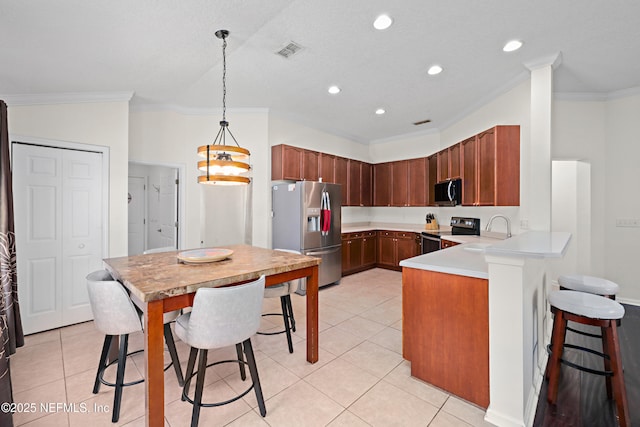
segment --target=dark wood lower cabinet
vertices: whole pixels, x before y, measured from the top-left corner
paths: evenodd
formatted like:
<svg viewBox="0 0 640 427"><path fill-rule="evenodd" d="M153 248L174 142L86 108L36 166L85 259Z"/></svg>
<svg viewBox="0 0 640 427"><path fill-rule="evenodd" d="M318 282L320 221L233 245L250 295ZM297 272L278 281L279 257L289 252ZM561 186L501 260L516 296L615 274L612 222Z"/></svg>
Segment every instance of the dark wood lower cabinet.
<svg viewBox="0 0 640 427"><path fill-rule="evenodd" d="M401 271L399 264L402 260L416 256L420 254L420 234L412 232L384 231L368 231L364 232L342 234L342 274L343 276L377 267Z"/></svg>
<svg viewBox="0 0 640 427"><path fill-rule="evenodd" d="M342 234L342 275L344 276L377 267L400 271L400 261L420 255L420 234L402 231L366 231L362 232Z"/></svg>
<svg viewBox="0 0 640 427"><path fill-rule="evenodd" d="M342 235L342 274L343 276L366 270L374 267L376 262L376 231L367 231L356 233L346 233Z"/></svg>

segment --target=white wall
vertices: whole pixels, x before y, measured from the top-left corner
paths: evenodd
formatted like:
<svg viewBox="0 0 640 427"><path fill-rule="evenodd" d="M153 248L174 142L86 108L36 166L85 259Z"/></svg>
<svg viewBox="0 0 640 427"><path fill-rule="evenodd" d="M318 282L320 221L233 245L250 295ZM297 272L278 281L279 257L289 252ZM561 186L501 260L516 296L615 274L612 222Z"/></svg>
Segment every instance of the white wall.
<svg viewBox="0 0 640 427"><path fill-rule="evenodd" d="M439 151L441 147L441 136L440 132L434 132L432 133L427 133L398 138L393 140L386 140L385 142L372 144L370 147L371 158L373 163L379 163L414 158L425 157Z"/></svg>
<svg viewBox="0 0 640 427"><path fill-rule="evenodd" d="M615 227L615 219L640 219L640 157L640 94L607 102L605 114L606 132L605 164L606 176L605 180L604 211L603 225L605 238L605 249L604 254L606 277L621 285L620 299L640 304L640 264L637 259L640 248L640 228Z"/></svg>
<svg viewBox="0 0 640 427"><path fill-rule="evenodd" d="M556 99L554 106L552 160L580 160L590 164L591 200L590 208L591 222L591 271L579 273L605 276L605 214L606 148L607 132L605 126L605 102L579 102ZM570 241L570 247L577 243Z"/></svg>
<svg viewBox="0 0 640 427"><path fill-rule="evenodd" d="M372 162L369 151L368 145L358 143L351 140L299 124L282 117L274 114L269 114L269 140L270 146L282 144L290 145L335 155L367 162Z"/></svg>
<svg viewBox="0 0 640 427"><path fill-rule="evenodd" d="M185 167L185 223L183 228L186 248L199 247L204 238L201 234L201 224L209 226L208 230L217 237L213 240L228 243L243 243L244 236L231 235L235 229L230 229L201 211L201 199L216 199L211 202L222 211L227 210L229 205L238 206L237 200L228 200L235 195L227 189L221 189L214 186L205 188L197 182L197 146L211 144L219 129L220 113L214 111L210 114L190 115L167 111L133 111L130 117L130 161L179 164ZM227 112L229 127L241 146L250 150L251 154L252 198L251 227L254 245L267 247L271 244L268 236L270 201L270 148L268 142L268 123L266 110L232 110ZM244 192L239 190L236 195L238 199L244 197ZM236 212L228 211L229 218L234 218Z"/></svg>
<svg viewBox="0 0 640 427"><path fill-rule="evenodd" d="M128 133L129 113L128 102L91 103L21 106L8 106L8 121L9 133L40 138L110 147L109 190L109 252L108 257L125 256L127 252L127 202L126 198L128 181Z"/></svg>
<svg viewBox="0 0 640 427"><path fill-rule="evenodd" d="M551 231L571 232L571 240L563 258L559 260L552 260L553 272L553 280L562 274L574 274L578 273L593 275L591 255L591 230L592 226L591 215L591 177L590 164L582 161L562 160L553 160L552 165L552 224Z"/></svg>

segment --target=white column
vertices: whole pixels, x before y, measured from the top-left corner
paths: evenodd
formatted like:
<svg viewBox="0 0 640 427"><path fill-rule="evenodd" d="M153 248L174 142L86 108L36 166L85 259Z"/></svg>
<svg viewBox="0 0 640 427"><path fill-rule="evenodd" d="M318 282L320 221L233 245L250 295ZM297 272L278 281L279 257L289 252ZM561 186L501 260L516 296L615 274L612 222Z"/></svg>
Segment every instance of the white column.
<svg viewBox="0 0 640 427"><path fill-rule="evenodd" d="M520 256L506 256L484 255L488 264L489 282L489 337L490 403L485 416L485 420L498 426L507 427L519 427L530 426L533 422L542 375L539 360L541 354L544 350L543 335L544 314L546 310L544 299L545 263L543 258L527 258Z"/></svg>
<svg viewBox="0 0 640 427"><path fill-rule="evenodd" d="M530 164L529 170L531 174L528 181L530 186L528 193L530 195L528 216L530 229L534 230L549 231L551 227L551 142L553 93L553 69L560 65L561 57L559 53L551 57L542 59L533 63L525 64L531 72L531 115Z"/></svg>

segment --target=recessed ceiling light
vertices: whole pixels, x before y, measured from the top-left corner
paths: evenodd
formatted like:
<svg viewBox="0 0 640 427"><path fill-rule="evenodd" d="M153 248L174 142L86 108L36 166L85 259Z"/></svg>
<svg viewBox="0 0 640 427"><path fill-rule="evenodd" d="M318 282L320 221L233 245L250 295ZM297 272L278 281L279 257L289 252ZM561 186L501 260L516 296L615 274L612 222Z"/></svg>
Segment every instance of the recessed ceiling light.
<svg viewBox="0 0 640 427"><path fill-rule="evenodd" d="M328 92L331 94L337 94L342 90L339 87L334 85L335 86L331 86L328 88Z"/></svg>
<svg viewBox="0 0 640 427"><path fill-rule="evenodd" d="M373 24L374 28L378 30L384 30L390 27L393 22L392 18L385 14L384 14L377 17Z"/></svg>
<svg viewBox="0 0 640 427"><path fill-rule="evenodd" d="M375 114L380 115L381 115L385 114L386 110L382 108L378 108L375 112Z"/></svg>
<svg viewBox="0 0 640 427"><path fill-rule="evenodd" d="M435 75L440 74L443 70L443 68L439 65L434 65L429 68L428 73L430 75Z"/></svg>
<svg viewBox="0 0 640 427"><path fill-rule="evenodd" d="M518 50L524 44L519 40L511 40L504 45L503 50L505 52L512 52Z"/></svg>

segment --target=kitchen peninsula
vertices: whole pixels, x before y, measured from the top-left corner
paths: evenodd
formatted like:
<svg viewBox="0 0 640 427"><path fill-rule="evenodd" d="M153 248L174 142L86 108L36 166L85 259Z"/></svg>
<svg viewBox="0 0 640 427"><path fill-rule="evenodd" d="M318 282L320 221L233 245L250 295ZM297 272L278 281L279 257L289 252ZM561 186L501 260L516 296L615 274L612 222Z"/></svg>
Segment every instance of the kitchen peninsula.
<svg viewBox="0 0 640 427"><path fill-rule="evenodd" d="M403 268L403 356L412 363L412 375L438 386L487 409L485 420L499 426L518 426L531 425L544 370L546 355L544 344L548 339L545 333L548 319L546 305L547 259L562 257L570 239L570 233L533 231L505 240L477 238L447 249L404 260L400 264Z"/></svg>

